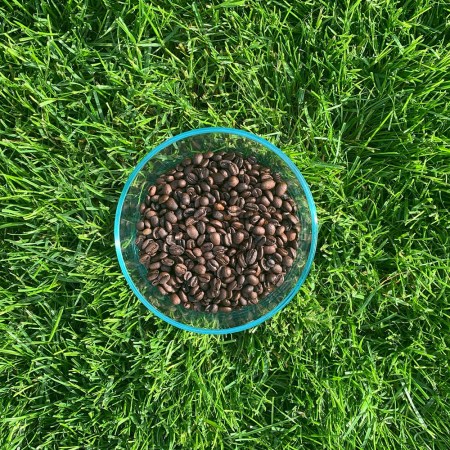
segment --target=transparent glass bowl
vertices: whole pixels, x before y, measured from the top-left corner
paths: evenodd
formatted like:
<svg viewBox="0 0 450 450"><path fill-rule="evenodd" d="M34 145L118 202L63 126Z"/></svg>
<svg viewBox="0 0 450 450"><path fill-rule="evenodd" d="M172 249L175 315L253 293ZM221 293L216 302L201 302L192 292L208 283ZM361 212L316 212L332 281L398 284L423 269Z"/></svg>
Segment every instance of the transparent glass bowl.
<svg viewBox="0 0 450 450"><path fill-rule="evenodd" d="M120 266L126 280L135 294L144 305L157 316L169 323L182 329L205 334L223 334L237 332L256 326L271 317L287 305L302 285L311 267L316 249L318 231L316 209L309 187L297 167L280 149L260 137L241 130L225 128L204 128L186 132L171 138L151 151L141 160L128 178L120 197L116 213L114 228L115 246ZM279 172L288 185L288 192L296 202L302 227L298 240L297 256L292 267L286 275L284 283L255 305L250 305L230 313L221 312L214 314L195 311L172 305L169 297L161 294L146 278L147 270L139 261L138 249L135 244L136 232L135 226L139 216L139 206L145 199L147 188L160 175L194 153L210 151L216 152L224 150L238 152L245 155L254 155L260 163L271 168L273 172Z"/></svg>

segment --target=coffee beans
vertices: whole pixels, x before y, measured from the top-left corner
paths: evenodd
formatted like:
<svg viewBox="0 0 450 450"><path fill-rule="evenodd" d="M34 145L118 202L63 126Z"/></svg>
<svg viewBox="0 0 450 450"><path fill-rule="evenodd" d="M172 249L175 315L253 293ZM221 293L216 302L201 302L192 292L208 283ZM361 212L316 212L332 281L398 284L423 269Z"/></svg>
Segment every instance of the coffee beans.
<svg viewBox="0 0 450 450"><path fill-rule="evenodd" d="M169 295L172 305L209 313L229 313L236 309L254 305L283 283L287 272L295 262L301 226L295 203L288 193L288 186L280 176L259 164L255 156L245 157L235 152L198 153L157 178L155 183L148 187L144 201L139 206L140 218L137 222L135 243L139 250L139 260L148 270L147 279L164 295Z"/></svg>

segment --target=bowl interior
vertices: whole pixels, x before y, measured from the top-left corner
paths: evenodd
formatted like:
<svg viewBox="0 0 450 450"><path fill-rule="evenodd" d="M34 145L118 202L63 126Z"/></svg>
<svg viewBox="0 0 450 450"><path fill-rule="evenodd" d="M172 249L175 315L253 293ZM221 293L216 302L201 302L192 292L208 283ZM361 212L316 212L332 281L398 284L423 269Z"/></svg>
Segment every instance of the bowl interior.
<svg viewBox="0 0 450 450"><path fill-rule="evenodd" d="M256 136L239 130L223 129L203 129L181 134L165 142L143 158L128 179L119 202L116 219L115 230L116 248L121 267L126 279L137 296L151 311L168 322L181 328L202 333L225 333L239 331L256 325L271 316L288 303L301 286L310 268L314 254L317 236L317 228L314 204L309 189L297 168L281 151L268 142ZM139 218L139 206L145 199L147 187L154 182L159 175L174 167L185 158L193 154L210 150L214 152L225 151L234 151L246 155L254 155L262 165L270 167L273 172L279 172L288 185L288 192L296 202L302 227L298 239L297 256L292 267L285 277L285 282L256 305L250 305L230 313L209 314L185 309L181 306L173 306L168 296L163 296L146 278L146 269L139 261L138 249L135 244L136 232L135 225Z"/></svg>

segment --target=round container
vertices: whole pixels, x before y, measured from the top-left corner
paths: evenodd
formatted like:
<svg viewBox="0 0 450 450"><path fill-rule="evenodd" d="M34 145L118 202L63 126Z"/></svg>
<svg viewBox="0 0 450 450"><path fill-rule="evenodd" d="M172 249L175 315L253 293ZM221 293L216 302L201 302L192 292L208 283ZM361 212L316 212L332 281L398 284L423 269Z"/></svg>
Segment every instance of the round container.
<svg viewBox="0 0 450 450"><path fill-rule="evenodd" d="M227 128L205 128L185 132L169 139L152 150L139 162L127 180L119 200L115 218L114 230L115 246L120 266L124 276L134 293L145 306L157 316L167 322L184 330L207 334L225 334L241 331L255 326L270 318L288 304L301 287L312 265L317 242L318 229L315 205L309 188L303 176L293 162L278 148L264 139L245 131ZM263 299L256 305L250 305L230 313L221 312L214 314L189 310L172 304L168 296L163 296L146 278L147 269L139 262L138 249L135 244L136 232L135 225L139 217L139 206L145 198L147 187L155 181L158 176L173 167L193 153L215 151L232 150L245 155L254 155L261 164L271 168L273 172L279 172L288 185L288 193L296 202L302 227L299 237L297 255L292 267L286 275L284 283Z"/></svg>

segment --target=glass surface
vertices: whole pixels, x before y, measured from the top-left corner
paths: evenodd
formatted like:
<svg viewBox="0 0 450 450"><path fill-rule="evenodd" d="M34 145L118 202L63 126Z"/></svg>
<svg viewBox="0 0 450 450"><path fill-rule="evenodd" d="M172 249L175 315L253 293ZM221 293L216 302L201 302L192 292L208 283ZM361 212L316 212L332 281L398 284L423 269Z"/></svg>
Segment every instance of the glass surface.
<svg viewBox="0 0 450 450"><path fill-rule="evenodd" d="M131 174L125 185L118 204L115 221L115 246L120 266L128 283L141 302L160 318L183 329L202 333L221 334L239 331L255 326L272 316L289 302L302 285L310 269L316 248L317 238L317 220L315 206L308 185L295 165L282 151L262 138L240 130L224 128L204 128L183 133L168 140L153 150L142 159ZM263 299L256 305L250 305L230 313L209 314L204 312L188 310L180 306L173 306L168 296L161 295L146 278L147 270L139 261L138 249L135 244L136 232L135 225L139 218L139 206L145 198L147 187L154 182L159 175L174 167L184 159L195 153L209 151L217 152L224 150L238 152L245 155L254 155L262 165L270 167L273 172L279 172L288 185L288 193L295 201L298 209L297 213L302 225L298 238L297 256L292 267L285 277L284 283Z"/></svg>

